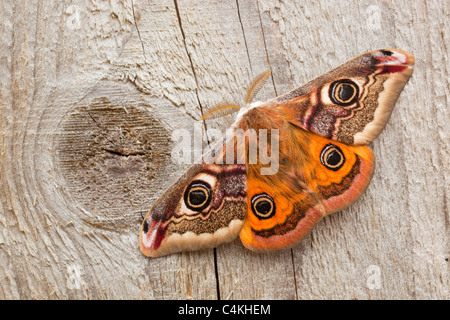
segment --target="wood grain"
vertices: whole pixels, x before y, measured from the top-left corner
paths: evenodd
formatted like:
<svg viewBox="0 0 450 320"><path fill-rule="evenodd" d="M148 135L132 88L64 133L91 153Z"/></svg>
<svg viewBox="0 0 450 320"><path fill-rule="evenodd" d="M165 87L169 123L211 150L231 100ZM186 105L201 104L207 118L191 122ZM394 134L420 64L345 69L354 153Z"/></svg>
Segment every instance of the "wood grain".
<svg viewBox="0 0 450 320"><path fill-rule="evenodd" d="M72 5L56 1L45 4L5 0L0 6L0 299L389 299L449 299L449 129L448 124L449 104L449 0L419 1L412 7L408 1L295 1L243 0L211 1L173 0L140 2L131 0L118 2L93 1ZM350 208L324 219L310 235L294 249L265 254L254 253L245 249L238 240L215 249L150 259L139 253L138 232L142 217L154 201L187 168L171 159L174 131L181 128L191 130L206 108L225 100L242 103L246 87L253 77L267 70L272 71L269 82L256 98L264 100L283 93L366 51L390 47L409 51L417 57L415 71L401 96L385 130L372 145L377 161L374 177L366 193ZM232 116L206 121L205 127L223 132L232 121ZM214 135L211 130L205 137L205 142Z"/></svg>

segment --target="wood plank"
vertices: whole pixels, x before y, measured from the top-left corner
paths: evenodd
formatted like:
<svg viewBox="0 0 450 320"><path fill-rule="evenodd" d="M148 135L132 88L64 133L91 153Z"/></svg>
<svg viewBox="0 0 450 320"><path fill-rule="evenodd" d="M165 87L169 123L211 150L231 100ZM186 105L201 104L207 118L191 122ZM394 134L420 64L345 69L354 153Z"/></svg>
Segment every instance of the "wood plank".
<svg viewBox="0 0 450 320"><path fill-rule="evenodd" d="M174 0L140 2L130 1L112 3L88 2L71 5L55 1L37 5L26 2L3 1L0 5L0 213L0 299L306 299L449 299L449 213L449 128L447 124L449 111L448 0L419 1L413 6L407 1L302 1L244 0L208 1ZM361 53L384 47L394 47L412 52L416 58L415 72L401 96L385 130L372 145L377 161L374 178L365 194L350 208L326 218L294 249L264 254L254 253L244 248L238 240L211 250L179 254L153 259L143 256L138 250L138 231L143 215L164 190L186 169L186 165L175 163L170 154L175 143L172 133L179 129L192 129L207 107L225 100L242 102L248 84L255 75L267 70L272 70L271 80L257 97L263 101L292 89ZM207 122L208 140L215 138L212 129L222 132L232 123L233 116Z"/></svg>

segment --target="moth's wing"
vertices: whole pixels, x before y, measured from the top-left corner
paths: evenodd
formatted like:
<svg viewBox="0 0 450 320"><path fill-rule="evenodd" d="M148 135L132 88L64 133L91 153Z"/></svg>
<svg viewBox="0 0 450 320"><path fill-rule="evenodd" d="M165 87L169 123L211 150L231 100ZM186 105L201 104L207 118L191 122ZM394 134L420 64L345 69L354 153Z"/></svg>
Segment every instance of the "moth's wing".
<svg viewBox="0 0 450 320"><path fill-rule="evenodd" d="M259 251L273 250L291 247L301 240L325 214L324 208L320 200L315 193L296 176L287 174L278 174L269 179L265 179L260 175L256 173L259 170L250 170L251 174L248 177L248 210L246 219L240 233L240 239L246 248Z"/></svg>
<svg viewBox="0 0 450 320"><path fill-rule="evenodd" d="M276 174L268 176L261 175L261 168L260 164L248 165L247 174L247 196L248 208L247 217L240 233L240 238L246 247L253 250L271 250L291 247L303 238L321 218L330 213L341 209L353 203L363 192L370 181L374 166L374 159L371 150L365 146L350 146L318 136L297 127L291 126L283 135L280 140L280 165ZM285 145L285 141L292 142Z"/></svg>
<svg viewBox="0 0 450 320"><path fill-rule="evenodd" d="M274 105L283 113L287 120L305 129L332 140L341 142L351 145L366 145L375 139L386 125L398 96L413 72L414 57L405 51L390 49L369 52L362 55L309 82L303 86L273 100Z"/></svg>
<svg viewBox="0 0 450 320"><path fill-rule="evenodd" d="M196 250L215 247L220 244L230 241L238 235L246 215L246 164L216 164L212 161L207 161L213 164L204 163L193 165L177 182L167 189L155 203L145 218L140 230L140 249L143 254L150 257L156 257L182 251ZM222 151L226 150L227 144L225 142ZM219 151L218 156L223 156Z"/></svg>
<svg viewBox="0 0 450 320"><path fill-rule="evenodd" d="M309 155L314 168L312 175L313 179L309 180L309 185L320 198L325 210L326 214L328 214L344 209L353 203L362 195L369 183L372 177L375 165L375 158L370 148L366 146L351 146L324 138L307 132L309 140ZM313 166L304 165L302 170L307 171Z"/></svg>

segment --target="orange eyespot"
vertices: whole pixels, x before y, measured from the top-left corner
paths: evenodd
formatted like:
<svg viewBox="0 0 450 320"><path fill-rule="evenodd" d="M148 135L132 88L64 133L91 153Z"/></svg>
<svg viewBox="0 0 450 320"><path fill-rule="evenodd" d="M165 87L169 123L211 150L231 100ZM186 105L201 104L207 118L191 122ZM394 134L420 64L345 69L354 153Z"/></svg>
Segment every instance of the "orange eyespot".
<svg viewBox="0 0 450 320"><path fill-rule="evenodd" d="M347 106L355 103L359 96L359 89L357 84L352 81L348 79L344 79L333 82L330 86L329 92L329 96L333 103L343 106Z"/></svg>
<svg viewBox="0 0 450 320"><path fill-rule="evenodd" d="M333 171L337 171L343 166L345 162L345 158L343 153L341 149L340 148L333 144L327 144L322 150L320 157L321 163L328 169Z"/></svg>

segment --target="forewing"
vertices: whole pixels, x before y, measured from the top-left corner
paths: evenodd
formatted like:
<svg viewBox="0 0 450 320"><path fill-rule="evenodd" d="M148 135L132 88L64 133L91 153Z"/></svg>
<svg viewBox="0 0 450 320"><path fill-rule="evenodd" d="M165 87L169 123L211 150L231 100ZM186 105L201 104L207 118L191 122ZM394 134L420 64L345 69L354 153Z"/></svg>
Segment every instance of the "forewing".
<svg viewBox="0 0 450 320"><path fill-rule="evenodd" d="M307 83L303 86L279 97L272 101L278 110L285 116L287 120L305 129L329 139L351 145L367 145L383 130L390 116L395 103L401 91L413 72L414 57L405 51L390 49L374 51L364 54Z"/></svg>
<svg viewBox="0 0 450 320"><path fill-rule="evenodd" d="M182 251L196 250L215 247L220 244L230 241L238 235L246 215L246 165L242 164L217 164L225 161L214 161L225 155L227 146L236 146L225 138L224 147L219 149L218 155L211 162L194 165L157 200L145 218L140 231L140 248L143 254L150 257L155 257Z"/></svg>

